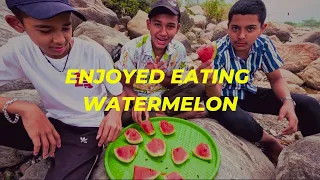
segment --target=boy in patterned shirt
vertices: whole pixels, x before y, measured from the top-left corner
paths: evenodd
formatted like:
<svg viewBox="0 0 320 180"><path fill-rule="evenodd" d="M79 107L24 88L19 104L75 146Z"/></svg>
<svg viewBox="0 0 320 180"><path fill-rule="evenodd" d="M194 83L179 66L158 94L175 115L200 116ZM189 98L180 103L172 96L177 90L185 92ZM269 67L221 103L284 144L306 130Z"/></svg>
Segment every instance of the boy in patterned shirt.
<svg viewBox="0 0 320 180"><path fill-rule="evenodd" d="M171 83L171 74L174 69L185 69L186 65L186 51L183 44L173 39L179 30L180 26L180 11L176 1L174 0L159 0L154 3L148 16L147 25L150 33L132 40L123 46L120 60L116 62L115 67L122 71L127 69L129 73L133 70L140 69L162 69L166 75L164 81L159 84L137 84L133 82L135 78L132 78L132 82L128 84L123 83L124 89L128 96L135 97L160 97L158 98L168 97L171 103L176 97L182 97L186 96L191 97L204 97L204 86L200 84L189 83L179 86ZM151 116L174 116L187 119L189 118L200 117L204 115L204 112L194 111L186 112L174 111L169 109L162 113L154 113L153 111ZM131 123L134 121L141 124L142 119L149 119L149 112L144 110L145 118L142 118L143 112L131 110L123 113L123 122Z"/></svg>

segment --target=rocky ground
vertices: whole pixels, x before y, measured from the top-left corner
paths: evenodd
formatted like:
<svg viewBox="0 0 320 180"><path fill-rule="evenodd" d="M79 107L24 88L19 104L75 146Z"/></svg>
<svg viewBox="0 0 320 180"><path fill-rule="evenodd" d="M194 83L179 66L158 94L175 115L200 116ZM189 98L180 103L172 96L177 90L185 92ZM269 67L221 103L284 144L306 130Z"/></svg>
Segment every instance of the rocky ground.
<svg viewBox="0 0 320 180"><path fill-rule="evenodd" d="M287 125L287 121L277 121L278 116L257 114L252 113L253 117L260 123L265 130L280 140L282 144L289 147L280 155L278 166L274 166L256 146L230 133L217 123L207 119L197 119L193 121L208 130L216 140L221 150L222 160L218 178L265 179L290 179L294 177L313 179L319 179L320 149L320 136L313 136L309 138L303 138L300 132L287 136L281 136L281 130ZM320 101L320 29L294 28L288 25L268 22L268 27L265 33L271 38L285 63L281 70L283 76L289 84L290 91L310 96ZM72 0L71 3L88 18L89 22L82 22L75 17L73 18L74 36L99 43L115 58L119 49L118 43L123 44L136 37L148 33L145 23L148 14L140 10L135 17L123 17L119 19L113 11L105 7L100 0ZM225 35L227 30L227 21L216 23L206 18L200 6L195 6L187 10L182 7L183 18L182 23L191 24L189 31L177 34L176 39L183 43L188 52L188 68L193 69L201 64L195 50L203 44L213 41ZM0 146L0 179L42 179L50 164L46 161L32 158L31 152L24 152ZM39 97L33 86L28 80L22 79L0 87L0 92L2 96L14 97L34 102L43 108ZM5 7L5 0L0 0L0 46L6 43L8 39L18 35L4 22L4 16L10 12ZM91 179L106 179L102 156ZM265 74L257 71L255 85L263 87L270 87ZM307 170L298 167L312 167ZM298 160L292 162L292 158Z"/></svg>

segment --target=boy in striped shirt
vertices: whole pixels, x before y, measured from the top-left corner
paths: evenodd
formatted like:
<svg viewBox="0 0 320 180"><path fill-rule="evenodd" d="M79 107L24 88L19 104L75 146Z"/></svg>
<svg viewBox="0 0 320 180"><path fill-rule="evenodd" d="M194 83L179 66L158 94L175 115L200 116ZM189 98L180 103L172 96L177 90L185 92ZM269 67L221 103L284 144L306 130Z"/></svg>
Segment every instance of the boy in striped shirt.
<svg viewBox="0 0 320 180"><path fill-rule="evenodd" d="M222 99L225 97L238 97L239 99L236 111L226 110L228 111L221 111L209 112L211 118L218 120L221 124L233 133L253 142L260 142L264 144L273 158L278 157L283 148L276 138L268 134L255 120L248 112L278 115L280 121L287 117L288 125L282 132L284 136L295 132L299 129L304 136L312 135L320 132L320 107L319 102L312 98L305 95L290 93L286 82L282 77L279 68L284 64L272 42L268 37L262 34L266 27L264 23L266 16L266 9L264 3L260 0L240 0L234 4L229 13L228 17L229 21L228 26L228 35L222 38L217 40L218 48L218 53L213 62L213 69L225 69L228 73L232 68L236 71L242 69L246 69L250 70L248 83L244 84L240 84L235 81L229 84L224 83L222 89L220 88L221 84L214 84L206 87L207 96L211 97L220 94ZM254 78L254 73L261 68L266 74L271 85L272 89L261 88L252 85ZM221 93L216 93L219 89ZM211 106L215 107L213 103Z"/></svg>

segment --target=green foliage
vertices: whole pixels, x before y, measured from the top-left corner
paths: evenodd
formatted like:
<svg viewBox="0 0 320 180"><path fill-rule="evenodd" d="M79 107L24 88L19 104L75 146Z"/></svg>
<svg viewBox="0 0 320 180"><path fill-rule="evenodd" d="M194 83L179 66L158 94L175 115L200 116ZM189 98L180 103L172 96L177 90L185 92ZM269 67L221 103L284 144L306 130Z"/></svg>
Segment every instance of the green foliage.
<svg viewBox="0 0 320 180"><path fill-rule="evenodd" d="M286 24L290 25L294 27L298 27L299 25L300 24L296 23L290 21L287 21L283 23Z"/></svg>
<svg viewBox="0 0 320 180"><path fill-rule="evenodd" d="M150 10L151 4L156 0L103 0L104 5L108 8L112 10L117 14L119 18L123 16L131 16L131 17L135 16L139 9L144 11L148 13Z"/></svg>
<svg viewBox="0 0 320 180"><path fill-rule="evenodd" d="M302 22L297 23L289 21L283 22L286 24L288 24L294 27L305 27L316 28L320 28L320 21L318 21L312 18L311 18L307 20L303 20Z"/></svg>
<svg viewBox="0 0 320 180"><path fill-rule="evenodd" d="M218 22L222 21L227 19L227 15L232 5L228 4L226 4L224 0L206 0L202 5L203 8L207 17L210 19L214 20Z"/></svg>

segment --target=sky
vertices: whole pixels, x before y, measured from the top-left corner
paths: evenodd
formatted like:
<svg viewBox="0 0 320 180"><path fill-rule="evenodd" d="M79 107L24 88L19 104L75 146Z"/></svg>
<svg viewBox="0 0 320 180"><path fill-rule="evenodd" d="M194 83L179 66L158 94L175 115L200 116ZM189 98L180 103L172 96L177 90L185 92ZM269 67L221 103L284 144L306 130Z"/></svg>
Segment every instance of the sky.
<svg viewBox="0 0 320 180"><path fill-rule="evenodd" d="M262 0L265 2L267 10L267 20L282 23L286 21L299 22L312 18L313 18L319 21L320 19L320 0ZM235 2L234 1L234 0L224 0L229 3ZM203 2L205 0L198 0L199 2Z"/></svg>

